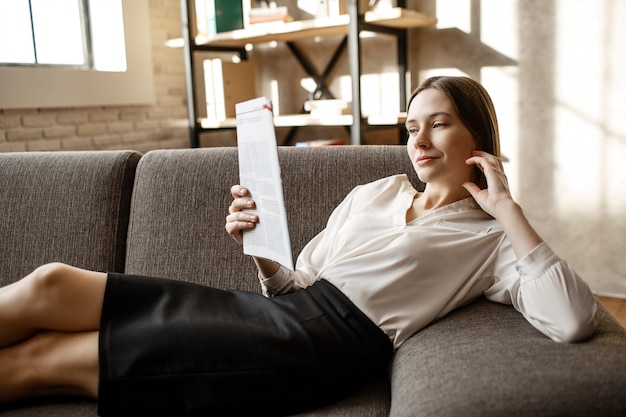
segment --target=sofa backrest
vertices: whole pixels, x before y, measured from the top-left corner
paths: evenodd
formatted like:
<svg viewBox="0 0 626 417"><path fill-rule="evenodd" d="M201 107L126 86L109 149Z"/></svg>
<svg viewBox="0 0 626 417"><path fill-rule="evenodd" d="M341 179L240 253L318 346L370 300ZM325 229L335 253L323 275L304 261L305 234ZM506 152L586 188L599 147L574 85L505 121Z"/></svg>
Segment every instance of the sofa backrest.
<svg viewBox="0 0 626 417"><path fill-rule="evenodd" d="M64 262L80 267L101 271L122 271L124 266L126 233L130 208L130 199L136 166L142 155L132 151L96 151L88 152L0 153L0 277L3 285L21 278L39 265L54 261Z"/></svg>
<svg viewBox="0 0 626 417"><path fill-rule="evenodd" d="M234 288L256 291L259 287L253 262L242 254L241 248L225 233L224 224L231 201L230 186L238 183L237 148L207 148L203 149L150 151L140 161L137 172L129 230L126 269L127 273L167 277L208 284L221 288ZM403 146L342 146L307 148L279 147L283 186L294 254L294 259L305 244L324 227L328 216L354 186L397 173L407 173L418 187L419 183Z"/></svg>

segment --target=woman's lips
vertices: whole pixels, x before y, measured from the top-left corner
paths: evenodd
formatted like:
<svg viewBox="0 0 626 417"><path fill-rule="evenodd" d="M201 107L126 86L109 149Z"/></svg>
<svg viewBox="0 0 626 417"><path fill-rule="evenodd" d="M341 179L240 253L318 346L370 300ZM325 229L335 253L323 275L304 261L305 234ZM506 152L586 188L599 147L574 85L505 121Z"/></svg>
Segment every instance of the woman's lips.
<svg viewBox="0 0 626 417"><path fill-rule="evenodd" d="M420 166L424 166L428 164L438 158L431 156L419 156L417 160L417 165Z"/></svg>

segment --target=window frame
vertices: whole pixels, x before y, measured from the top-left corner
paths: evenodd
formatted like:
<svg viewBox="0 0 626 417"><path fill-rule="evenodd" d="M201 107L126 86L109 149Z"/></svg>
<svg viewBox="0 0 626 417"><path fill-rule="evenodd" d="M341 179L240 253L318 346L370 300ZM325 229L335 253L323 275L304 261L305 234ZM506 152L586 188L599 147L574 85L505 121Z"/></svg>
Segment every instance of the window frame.
<svg viewBox="0 0 626 417"><path fill-rule="evenodd" d="M122 0L127 68L126 72L113 72L46 64L22 66L0 66L0 109L39 108L65 108L70 107L140 105L155 104L155 94L153 78L148 0Z"/></svg>
<svg viewBox="0 0 626 417"><path fill-rule="evenodd" d="M32 1L28 0L29 5L30 29L33 56L34 62L20 62L0 61L0 68L9 66L41 68L46 67L61 68L65 67L69 68L86 69L94 69L94 63L92 47L92 37L90 19L90 13L89 0L76 0L80 21L80 30L83 64L67 63L60 63L38 62L38 55L37 42L35 34L35 25L33 13Z"/></svg>

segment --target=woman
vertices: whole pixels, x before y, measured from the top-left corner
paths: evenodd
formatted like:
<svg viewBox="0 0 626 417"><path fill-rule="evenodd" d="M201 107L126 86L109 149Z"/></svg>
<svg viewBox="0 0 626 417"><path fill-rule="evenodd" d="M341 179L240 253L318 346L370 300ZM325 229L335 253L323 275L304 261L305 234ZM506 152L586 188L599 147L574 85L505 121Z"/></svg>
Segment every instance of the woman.
<svg viewBox="0 0 626 417"><path fill-rule="evenodd" d="M595 301L588 287L565 262L559 259L535 232L510 194L499 156L498 128L491 100L482 86L468 78L436 77L425 81L411 96L406 125L409 136L407 151L418 175L428 186L419 194L402 174L356 187L330 216L327 227L302 250L294 273L268 260L255 258L264 295L218 290L176 281L91 272L57 264L43 266L24 279L0 291L0 403L49 394L69 394L97 397L101 415L138 414L286 414L325 404L347 394L355 385L384 371L395 348L426 325L483 294L493 301L512 304L539 330L556 341L580 341L592 335L595 325ZM260 220L244 210L255 206L246 189L236 184L225 228L240 245L243 234Z"/></svg>

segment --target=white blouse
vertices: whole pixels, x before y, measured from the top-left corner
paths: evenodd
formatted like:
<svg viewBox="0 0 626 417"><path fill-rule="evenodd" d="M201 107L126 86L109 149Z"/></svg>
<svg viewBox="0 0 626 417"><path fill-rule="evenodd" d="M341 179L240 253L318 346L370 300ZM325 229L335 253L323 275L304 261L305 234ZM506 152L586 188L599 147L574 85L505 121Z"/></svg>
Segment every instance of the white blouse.
<svg viewBox="0 0 626 417"><path fill-rule="evenodd" d="M271 296L306 287L323 277L339 289L387 334L396 349L412 335L435 320L484 294L489 300L512 305L536 328L555 341L578 341L589 337L595 329L596 302L589 288L568 264L557 257L547 244L542 243L522 259L517 260L511 245L500 224L480 209L471 197L437 209L407 223L406 215L417 193L405 175L397 175L356 187L332 213L325 228L304 247L297 260L295 273L282 266L274 276L261 280L264 295Z"/></svg>

